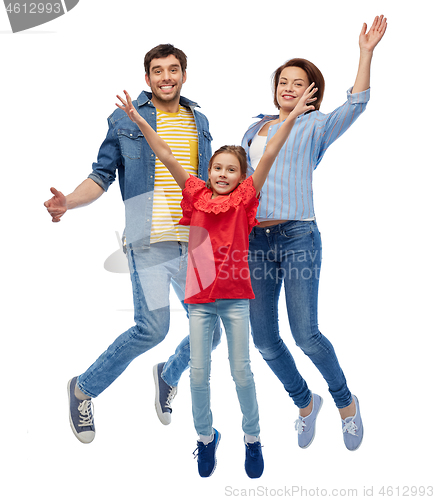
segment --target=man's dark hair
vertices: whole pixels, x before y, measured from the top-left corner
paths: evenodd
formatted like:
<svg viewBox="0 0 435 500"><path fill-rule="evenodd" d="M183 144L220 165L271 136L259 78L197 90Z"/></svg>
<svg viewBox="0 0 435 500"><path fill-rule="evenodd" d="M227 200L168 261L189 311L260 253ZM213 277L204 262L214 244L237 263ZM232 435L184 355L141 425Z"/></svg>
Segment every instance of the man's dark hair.
<svg viewBox="0 0 435 500"><path fill-rule="evenodd" d="M177 58L180 63L183 75L184 74L187 66L187 58L183 51L174 47L173 45L169 44L162 44L157 46L152 49L145 55L144 62L145 71L148 76L149 74L151 61L154 59L165 58L171 55L173 55Z"/></svg>

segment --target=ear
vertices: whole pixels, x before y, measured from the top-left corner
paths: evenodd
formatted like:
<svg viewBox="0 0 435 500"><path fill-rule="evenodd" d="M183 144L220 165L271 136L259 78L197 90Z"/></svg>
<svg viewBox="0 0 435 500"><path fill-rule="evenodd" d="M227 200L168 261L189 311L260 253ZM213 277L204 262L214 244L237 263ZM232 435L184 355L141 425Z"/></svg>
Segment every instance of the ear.
<svg viewBox="0 0 435 500"><path fill-rule="evenodd" d="M183 82L183 85L186 81L187 77L187 72L185 69L183 76L182 84Z"/></svg>
<svg viewBox="0 0 435 500"><path fill-rule="evenodd" d="M243 174L240 179L239 181L239 185L240 184L246 180L246 174Z"/></svg>
<svg viewBox="0 0 435 500"><path fill-rule="evenodd" d="M147 73L145 73L145 77L146 85L147 83L148 87L151 87L150 82L150 81L149 77Z"/></svg>

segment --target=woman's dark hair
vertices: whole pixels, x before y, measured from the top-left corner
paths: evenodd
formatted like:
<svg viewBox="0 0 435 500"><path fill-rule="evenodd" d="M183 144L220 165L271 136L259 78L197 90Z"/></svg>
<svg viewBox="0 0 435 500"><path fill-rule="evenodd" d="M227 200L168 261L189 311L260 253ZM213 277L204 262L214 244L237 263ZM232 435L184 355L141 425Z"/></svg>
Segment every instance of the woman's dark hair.
<svg viewBox="0 0 435 500"><path fill-rule="evenodd" d="M308 77L308 84L315 83L315 87L318 89L315 95L318 99L312 103L317 111L319 109L323 98L325 87L325 82L322 74L316 66L308 60L300 58L295 58L286 62L275 71L272 77L273 81L273 89L274 103L277 108L280 109L276 94L281 72L288 67L298 67L305 71Z"/></svg>
<svg viewBox="0 0 435 500"><path fill-rule="evenodd" d="M240 165L242 177L246 177L248 166L247 158L245 150L242 146L230 145L225 145L220 148L216 151L214 153L210 159L208 169L210 172L214 160L219 154L224 153L229 153L234 155L238 160ZM210 180L207 180L206 187L210 189L211 185Z"/></svg>
<svg viewBox="0 0 435 500"><path fill-rule="evenodd" d="M157 46L152 49L145 55L144 62L145 71L147 75L149 75L150 65L153 59L165 58L171 55L173 55L177 58L180 63L183 75L184 74L187 66L187 57L182 50L176 48L170 44L162 44Z"/></svg>

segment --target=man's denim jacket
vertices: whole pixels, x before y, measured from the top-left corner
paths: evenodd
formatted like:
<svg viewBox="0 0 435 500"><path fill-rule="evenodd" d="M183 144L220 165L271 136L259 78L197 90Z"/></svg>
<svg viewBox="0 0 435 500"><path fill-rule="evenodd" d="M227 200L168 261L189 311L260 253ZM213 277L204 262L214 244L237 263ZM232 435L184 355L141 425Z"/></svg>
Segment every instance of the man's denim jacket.
<svg viewBox="0 0 435 500"><path fill-rule="evenodd" d="M150 244L155 173L155 154L148 144L138 126L130 120L124 111L118 108L108 118L109 129L106 137L100 148L97 160L92 166L93 170L89 177L106 191L116 178L116 170L118 175L122 198L125 204L125 214L126 218L125 237L126 245L133 249L148 248ZM203 114L196 110L197 104L181 96L180 105L190 108L194 114L198 136L198 177L206 182L208 174L208 163L211 156L211 137L207 118ZM143 91L133 103L141 116L156 130L156 109L151 101L152 93Z"/></svg>

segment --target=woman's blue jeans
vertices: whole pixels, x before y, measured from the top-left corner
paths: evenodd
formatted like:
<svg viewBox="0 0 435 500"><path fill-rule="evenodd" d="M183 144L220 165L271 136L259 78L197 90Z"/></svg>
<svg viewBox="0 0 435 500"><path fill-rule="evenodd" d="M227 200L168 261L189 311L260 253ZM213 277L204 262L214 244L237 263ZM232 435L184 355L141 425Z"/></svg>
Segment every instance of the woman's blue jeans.
<svg viewBox="0 0 435 500"><path fill-rule="evenodd" d="M209 436L213 434L212 419L212 414L210 406L210 384L211 354L216 320L220 317L225 328L227 339L231 374L234 381L243 417L242 422L242 429L247 435L259 436L259 416L253 375L250 368L249 347L249 299L219 299L214 302L201 304L189 304L190 344L190 379L192 402L192 409L195 428L198 434Z"/></svg>
<svg viewBox="0 0 435 500"><path fill-rule="evenodd" d="M296 343L313 362L325 379L337 407L344 408L352 402L352 396L348 388L333 347L326 337L322 335L318 328L317 311L318 291L321 262L321 237L315 221L288 221L288 222L264 228L254 227L249 237L249 263L251 274L251 281L255 296L250 305L251 326L254 343L264 359L283 385L285 389L299 408L307 407L311 399L311 392L297 369L294 359L279 333L278 320L278 300L283 284L289 321L292 334Z"/></svg>

